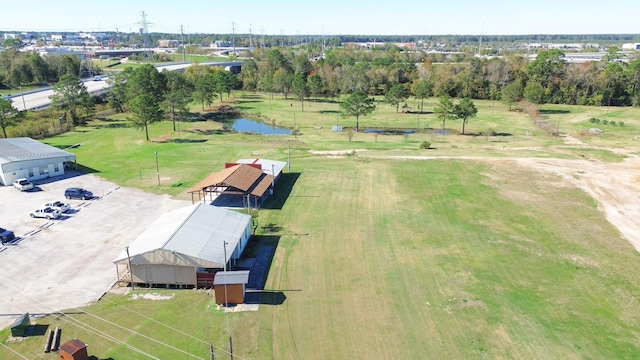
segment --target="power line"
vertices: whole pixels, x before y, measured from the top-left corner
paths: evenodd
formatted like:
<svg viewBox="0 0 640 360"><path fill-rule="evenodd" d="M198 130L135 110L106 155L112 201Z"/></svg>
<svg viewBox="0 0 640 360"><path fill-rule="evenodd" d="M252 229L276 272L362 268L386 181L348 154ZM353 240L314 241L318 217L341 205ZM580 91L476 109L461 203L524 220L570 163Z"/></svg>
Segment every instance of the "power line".
<svg viewBox="0 0 640 360"><path fill-rule="evenodd" d="M74 321L81 323L84 327L84 329L107 339L125 346L135 351L157 360L158 358L132 346L123 341L116 338L106 333L94 328L75 318L59 311L55 311L51 314L58 314L65 316ZM73 308L73 309L108 323L114 326L130 332L134 334L152 341L170 348L176 351L189 355L198 359L202 359L183 350L135 331L93 314L78 308ZM133 310L106 299L102 299L114 304L118 305L147 319L155 322L205 344L213 346L212 344L188 334L182 331L139 313ZM51 306L45 304L26 295L31 301L49 308L51 308ZM230 352L220 347L214 346L216 350L229 354ZM0 283L6 285L6 281L10 281L15 285L16 283L7 279L1 279ZM19 291L19 288L15 286L7 286ZM68 322L70 321L62 317L57 317L62 320ZM247 360L246 358L236 356L238 359ZM227 315L227 327L228 325L228 313ZM76 326L81 327L81 326L76 324Z"/></svg>
<svg viewBox="0 0 640 360"><path fill-rule="evenodd" d="M28 360L30 359L17 352L12 349L6 345L2 343L0 343L0 345L1 345L6 348L10 351L24 359Z"/></svg>
<svg viewBox="0 0 640 360"><path fill-rule="evenodd" d="M160 359L137 348L104 332L94 328L91 326L86 324L79 320L72 317L62 312L54 310L51 314L58 314L62 316L57 318L59 319L77 326L104 338L124 346L132 350L155 360L160 360ZM22 295L31 301L40 305L44 305L45 308L53 308L46 304L27 295L23 294ZM15 286L7 286L9 288L19 293L21 289ZM6 286L6 280L10 281L15 284L16 283L5 278L4 281L0 280L0 283L4 286ZM83 325L73 324L72 320Z"/></svg>

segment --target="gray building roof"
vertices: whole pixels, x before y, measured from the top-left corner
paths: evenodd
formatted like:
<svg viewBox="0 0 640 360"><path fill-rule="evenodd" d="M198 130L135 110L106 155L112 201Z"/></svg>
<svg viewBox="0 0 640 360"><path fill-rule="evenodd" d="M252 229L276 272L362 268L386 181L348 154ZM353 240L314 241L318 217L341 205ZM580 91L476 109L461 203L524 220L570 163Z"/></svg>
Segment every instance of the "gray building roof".
<svg viewBox="0 0 640 360"><path fill-rule="evenodd" d="M64 157L71 157L75 158L74 154L68 152L27 137L23 137L21 138L14 138L0 139L0 163L6 163L29 160L46 159Z"/></svg>
<svg viewBox="0 0 640 360"><path fill-rule="evenodd" d="M170 262L168 258L169 254L189 257L197 263L202 260L211 266L223 267L225 263L225 250L227 262L231 257L233 252L250 225L251 216L202 203L192 205L166 213L159 218L129 246L129 255L133 264L143 263ZM122 263L127 261L126 250L115 259L113 263Z"/></svg>
<svg viewBox="0 0 640 360"><path fill-rule="evenodd" d="M217 272L214 279L214 286L217 285L248 284L248 280L250 271L248 270L243 270L241 271L225 271L227 272L221 271Z"/></svg>

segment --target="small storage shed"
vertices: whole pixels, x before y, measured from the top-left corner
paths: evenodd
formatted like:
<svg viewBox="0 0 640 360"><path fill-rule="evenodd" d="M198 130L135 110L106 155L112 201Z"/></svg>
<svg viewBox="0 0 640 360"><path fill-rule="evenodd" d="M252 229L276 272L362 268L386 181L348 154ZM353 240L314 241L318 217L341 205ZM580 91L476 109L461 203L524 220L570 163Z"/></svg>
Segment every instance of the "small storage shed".
<svg viewBox="0 0 640 360"><path fill-rule="evenodd" d="M218 305L227 304L240 304L244 303L246 286L249 276L249 270L243 270L241 271L227 271L217 272L214 281L214 287L216 302Z"/></svg>
<svg viewBox="0 0 640 360"><path fill-rule="evenodd" d="M87 345L81 341L77 339L73 339L61 345L57 353L59 356L58 360L89 360L87 349Z"/></svg>
<svg viewBox="0 0 640 360"><path fill-rule="evenodd" d="M14 322L11 326L11 335L15 337L23 337L27 335L28 330L30 326L30 318L28 312L19 316Z"/></svg>

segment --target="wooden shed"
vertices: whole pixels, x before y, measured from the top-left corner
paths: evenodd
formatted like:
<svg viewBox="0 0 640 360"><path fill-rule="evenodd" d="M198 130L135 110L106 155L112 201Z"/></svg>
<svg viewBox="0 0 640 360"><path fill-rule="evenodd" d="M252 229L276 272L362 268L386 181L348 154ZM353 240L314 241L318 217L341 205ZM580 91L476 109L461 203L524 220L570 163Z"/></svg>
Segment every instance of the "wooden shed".
<svg viewBox="0 0 640 360"><path fill-rule="evenodd" d="M19 316L14 322L11 326L11 336L18 337L22 337L26 336L30 326L30 318L28 312Z"/></svg>
<svg viewBox="0 0 640 360"><path fill-rule="evenodd" d="M244 303L246 286L249 276L249 270L243 270L241 271L227 271L217 272L214 281L214 287L216 302L218 305L227 304L240 304Z"/></svg>
<svg viewBox="0 0 640 360"><path fill-rule="evenodd" d="M89 360L87 349L87 345L81 341L77 339L73 339L61 345L57 353L59 356L58 360Z"/></svg>

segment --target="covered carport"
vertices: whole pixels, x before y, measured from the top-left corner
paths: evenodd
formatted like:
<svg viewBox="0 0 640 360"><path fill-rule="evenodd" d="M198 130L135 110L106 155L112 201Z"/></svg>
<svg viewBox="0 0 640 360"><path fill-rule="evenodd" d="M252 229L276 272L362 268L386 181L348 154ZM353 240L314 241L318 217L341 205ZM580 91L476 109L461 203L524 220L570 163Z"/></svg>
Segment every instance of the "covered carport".
<svg viewBox="0 0 640 360"><path fill-rule="evenodd" d="M269 189L272 189L274 184L274 176L265 173L257 167L249 164L230 164L230 166L219 172L213 173L190 189L189 192L191 194L193 203L200 201L215 205L231 207L259 207L269 193Z"/></svg>

